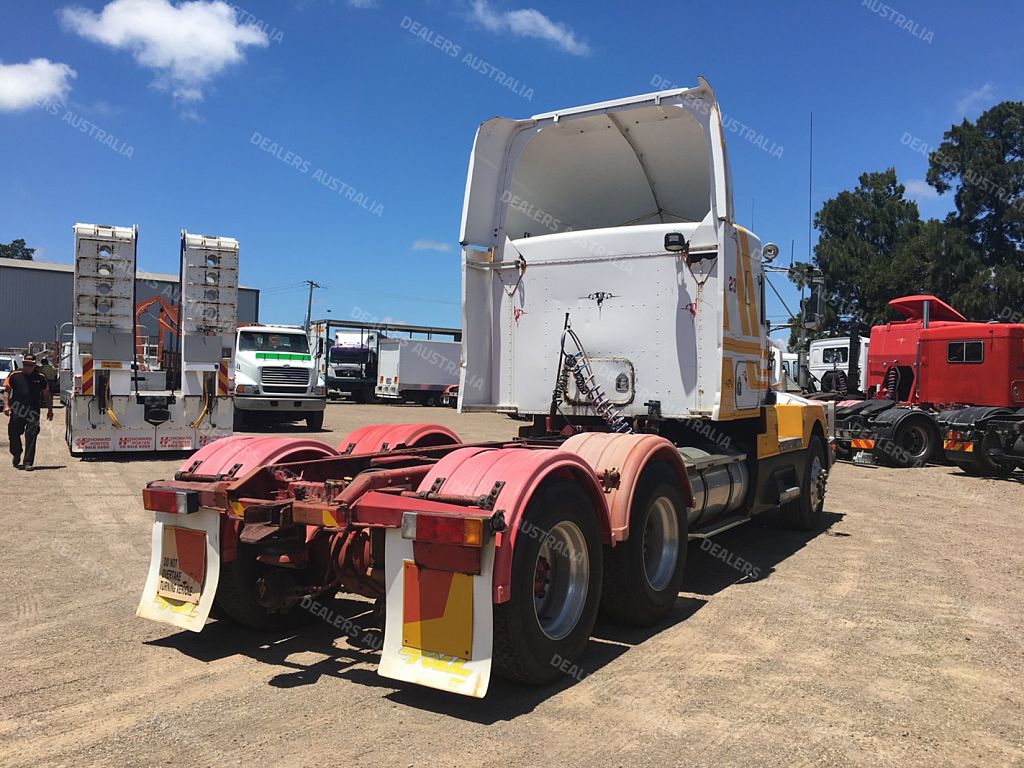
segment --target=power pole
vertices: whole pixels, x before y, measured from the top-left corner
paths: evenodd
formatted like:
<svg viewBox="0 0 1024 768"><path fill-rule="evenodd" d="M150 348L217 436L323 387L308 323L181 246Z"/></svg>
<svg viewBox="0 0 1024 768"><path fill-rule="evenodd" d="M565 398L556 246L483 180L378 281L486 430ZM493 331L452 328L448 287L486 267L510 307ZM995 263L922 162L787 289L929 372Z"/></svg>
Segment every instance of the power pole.
<svg viewBox="0 0 1024 768"><path fill-rule="evenodd" d="M321 288L322 286L314 281L310 280L303 281L308 285L309 289L308 293L307 310L305 318L304 328L307 335L309 334L311 323L311 312L313 293L313 288Z"/></svg>

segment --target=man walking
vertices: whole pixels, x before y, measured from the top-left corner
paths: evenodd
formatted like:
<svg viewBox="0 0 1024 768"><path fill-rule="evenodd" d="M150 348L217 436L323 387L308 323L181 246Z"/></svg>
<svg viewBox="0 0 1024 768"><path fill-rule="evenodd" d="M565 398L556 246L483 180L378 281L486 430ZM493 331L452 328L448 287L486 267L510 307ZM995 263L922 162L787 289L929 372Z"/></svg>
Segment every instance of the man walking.
<svg viewBox="0 0 1024 768"><path fill-rule="evenodd" d="M43 403L47 408L47 420L53 420L52 400L46 379L36 368L36 358L30 354L23 357L22 368L10 374L4 382L3 395L3 413L9 418L8 433L13 466L17 469L32 470L35 458L36 441L40 430L40 414ZM23 433L25 438L24 453L24 465L22 465L22 437Z"/></svg>

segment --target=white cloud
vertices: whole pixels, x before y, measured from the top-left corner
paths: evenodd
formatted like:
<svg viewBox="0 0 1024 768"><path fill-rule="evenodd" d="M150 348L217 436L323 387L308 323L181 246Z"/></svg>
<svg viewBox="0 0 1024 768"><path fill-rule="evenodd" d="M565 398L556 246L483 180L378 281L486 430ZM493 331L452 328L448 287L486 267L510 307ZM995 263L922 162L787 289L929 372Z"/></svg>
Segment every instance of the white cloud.
<svg viewBox="0 0 1024 768"><path fill-rule="evenodd" d="M553 21L538 10L532 8L508 11L495 11L486 0L472 0L472 18L491 32L509 32L514 35L531 38L536 38L550 42L568 53L583 56L589 55L591 51L590 47L576 36L570 27L563 23Z"/></svg>
<svg viewBox="0 0 1024 768"><path fill-rule="evenodd" d="M348 4L350 7L362 9L373 8L377 8L377 0L348 0Z"/></svg>
<svg viewBox="0 0 1024 768"><path fill-rule="evenodd" d="M411 250L416 251L428 250L444 252L449 252L452 250L451 243L427 240L417 240L412 243Z"/></svg>
<svg viewBox="0 0 1024 768"><path fill-rule="evenodd" d="M175 98L182 102L197 102L202 99L204 86L227 67L243 61L246 46L268 46L267 34L256 26L240 24L233 6L219 0L195 0L174 5L166 0L111 0L98 14L84 8L65 8L60 12L64 25L83 37L115 49L130 51L138 64L158 71L157 86L171 89Z"/></svg>
<svg viewBox="0 0 1024 768"><path fill-rule="evenodd" d="M0 112L25 110L39 105L44 102L64 102L71 86L69 80L76 77L76 72L66 64L51 61L45 58L37 58L22 64L0 64Z"/></svg>
<svg viewBox="0 0 1024 768"><path fill-rule="evenodd" d="M915 179L904 182L904 186L908 197L918 200L923 199L935 199L939 197L939 193L929 184L925 180Z"/></svg>
<svg viewBox="0 0 1024 768"><path fill-rule="evenodd" d="M958 116L968 117L980 112L994 104L996 88L991 82L987 82L983 85L967 93L956 102L955 109Z"/></svg>

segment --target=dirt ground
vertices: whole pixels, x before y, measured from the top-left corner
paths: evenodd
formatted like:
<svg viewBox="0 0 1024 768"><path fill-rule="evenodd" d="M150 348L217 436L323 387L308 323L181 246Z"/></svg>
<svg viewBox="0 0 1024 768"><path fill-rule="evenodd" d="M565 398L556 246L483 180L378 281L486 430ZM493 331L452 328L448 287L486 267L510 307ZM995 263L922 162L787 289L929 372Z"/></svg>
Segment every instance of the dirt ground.
<svg viewBox="0 0 1024 768"><path fill-rule="evenodd" d="M376 675L376 652L349 645L341 630L319 621L297 633L266 635L215 622L198 635L134 618L149 559L151 516L140 507L143 482L171 475L182 459L87 461L70 458L63 442L63 413L42 433L36 473L16 472L7 457L6 429L0 434L3 542L0 560L0 766L266 765L271 766L879 766L1024 766L1024 483L970 478L943 467L899 471L839 465L830 477L824 526L812 535L784 532L756 522L719 536L715 548L691 543L685 591L669 621L649 632L601 624L573 676L550 688L529 688L496 680L482 702L397 684ZM322 440L335 445L351 428L372 422L435 421L452 426L466 440L510 437L518 424L498 415L458 415L448 409L330 404ZM340 601L353 615L365 611L366 603ZM758 579L744 578L741 559L757 569Z"/></svg>

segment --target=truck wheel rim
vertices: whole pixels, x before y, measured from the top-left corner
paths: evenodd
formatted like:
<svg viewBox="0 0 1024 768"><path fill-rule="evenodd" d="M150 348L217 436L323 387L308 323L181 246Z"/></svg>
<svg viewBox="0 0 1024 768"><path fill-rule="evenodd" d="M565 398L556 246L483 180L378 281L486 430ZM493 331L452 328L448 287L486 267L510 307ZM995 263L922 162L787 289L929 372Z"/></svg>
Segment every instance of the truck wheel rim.
<svg viewBox="0 0 1024 768"><path fill-rule="evenodd" d="M578 622L586 603L590 578L589 557L585 539L581 530L574 522L561 521L545 535L537 557L534 572L534 607L537 620L542 632L552 640L559 640L569 635Z"/></svg>
<svg viewBox="0 0 1024 768"><path fill-rule="evenodd" d="M917 425L913 425L908 430L903 438L901 447L913 458L918 458L924 455L928 441L927 435L924 429Z"/></svg>
<svg viewBox="0 0 1024 768"><path fill-rule="evenodd" d="M679 548L679 528L675 507L669 497L661 496L652 503L643 534L643 561L645 577L653 590L660 591L666 588L674 574Z"/></svg>

